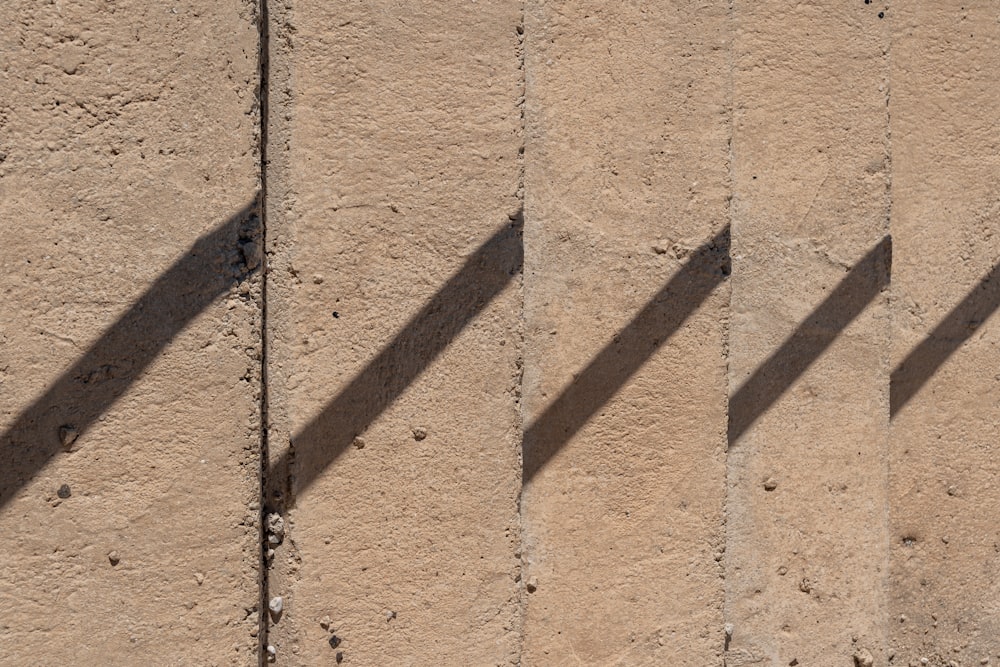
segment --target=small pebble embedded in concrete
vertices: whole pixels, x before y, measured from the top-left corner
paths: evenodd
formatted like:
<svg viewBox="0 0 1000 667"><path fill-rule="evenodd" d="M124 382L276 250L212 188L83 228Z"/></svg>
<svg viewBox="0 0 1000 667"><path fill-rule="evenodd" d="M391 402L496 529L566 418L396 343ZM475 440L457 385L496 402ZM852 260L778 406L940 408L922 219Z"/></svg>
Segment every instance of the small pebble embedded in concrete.
<svg viewBox="0 0 1000 667"><path fill-rule="evenodd" d="M268 542L273 545L281 544L284 536L285 526L284 521L280 514L276 513L271 513L267 515L266 524L268 535Z"/></svg>
<svg viewBox="0 0 1000 667"><path fill-rule="evenodd" d="M412 433L414 440L419 441L424 440L427 436L427 430L422 427L415 427L412 429Z"/></svg>
<svg viewBox="0 0 1000 667"><path fill-rule="evenodd" d="M74 426L68 425L64 425L59 428L59 437L61 445L66 449L70 450L80 434Z"/></svg>
<svg viewBox="0 0 1000 667"><path fill-rule="evenodd" d="M320 621L321 628L325 630L329 630L332 622L329 616L324 616Z"/></svg>
<svg viewBox="0 0 1000 667"><path fill-rule="evenodd" d="M59 488L57 492L57 496L61 499L68 499L71 495L71 490L68 484L62 484Z"/></svg>
<svg viewBox="0 0 1000 667"><path fill-rule="evenodd" d="M854 656L854 662L856 667L873 667L874 663L874 656L866 649L862 648L855 651Z"/></svg>
<svg viewBox="0 0 1000 667"><path fill-rule="evenodd" d="M341 664L343 662L344 656L343 652L337 652L335 658L337 664Z"/></svg>
<svg viewBox="0 0 1000 667"><path fill-rule="evenodd" d="M335 649L341 644L342 640L338 636L334 634L329 638L328 642L331 648Z"/></svg>
<svg viewBox="0 0 1000 667"><path fill-rule="evenodd" d="M276 648L272 645L268 645L266 649L267 654L267 658L269 662L274 662L276 659Z"/></svg>
<svg viewBox="0 0 1000 667"><path fill-rule="evenodd" d="M529 593L534 593L537 589L538 584L537 577L531 576L526 583L526 588Z"/></svg>
<svg viewBox="0 0 1000 667"><path fill-rule="evenodd" d="M268 607L271 613L272 619L277 620L280 616L283 610L283 598L280 596L276 596L270 600Z"/></svg>
<svg viewBox="0 0 1000 667"><path fill-rule="evenodd" d="M772 478L768 478L763 484L765 491L774 491L777 487L777 482Z"/></svg>
<svg viewBox="0 0 1000 667"><path fill-rule="evenodd" d="M120 562L120 558L119 554L116 550L112 550L112 551L108 553L108 560L112 566L116 566Z"/></svg>

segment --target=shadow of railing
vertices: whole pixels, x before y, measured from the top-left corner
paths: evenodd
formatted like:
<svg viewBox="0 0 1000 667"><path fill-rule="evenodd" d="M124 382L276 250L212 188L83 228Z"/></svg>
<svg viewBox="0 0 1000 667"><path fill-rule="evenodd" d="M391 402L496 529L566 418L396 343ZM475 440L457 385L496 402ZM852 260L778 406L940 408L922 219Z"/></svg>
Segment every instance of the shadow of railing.
<svg viewBox="0 0 1000 667"><path fill-rule="evenodd" d="M387 345L304 427L292 436L290 446L271 466L268 473L268 487L285 493L303 490L388 408L449 345L470 322L521 272L523 263L522 216L520 212L510 223L503 226L478 248ZM291 471L294 475L294 489L280 488Z"/></svg>
<svg viewBox="0 0 1000 667"><path fill-rule="evenodd" d="M259 257L244 257L238 244L243 237L247 254L255 252L256 244L250 239L257 227L257 203L253 202L200 238L142 294L134 304L36 400L18 415L0 437L0 508L4 505L62 449L60 431L80 437L128 390L173 339L197 316L250 273L258 270Z"/></svg>
<svg viewBox="0 0 1000 667"><path fill-rule="evenodd" d="M252 203L199 239L112 326L0 435L0 508L61 449L59 430L66 426L81 436L140 376L176 335L195 317L258 267L244 263L236 246L256 224L257 203ZM522 221L520 214L470 255L463 265L383 349L292 440L292 447L269 467L268 479L285 482L294 456L297 489L304 489L413 383L475 317L510 283L523 266ZM525 430L522 475L526 483L609 401L730 274L728 226L692 254L678 272L592 360ZM831 293L729 399L729 441L731 445L767 411L890 282L891 241L887 236L857 263ZM890 393L891 415L895 416L938 369L1000 305L1000 268L998 264L891 373ZM242 270L231 270L242 261Z"/></svg>
<svg viewBox="0 0 1000 667"><path fill-rule="evenodd" d="M685 263L674 275L613 338L524 431L522 481L527 484L551 458L604 406L705 301L717 286L724 282L730 271L730 230L728 226L692 253Z"/></svg>
<svg viewBox="0 0 1000 667"><path fill-rule="evenodd" d="M958 305L953 308L921 343L917 345L891 373L890 388L890 416L895 417L950 356L959 349L1000 306L1000 264L996 264L977 284Z"/></svg>
<svg viewBox="0 0 1000 667"><path fill-rule="evenodd" d="M750 428L819 357L851 322L889 285L891 272L891 238L886 236L849 270L847 274L828 296L795 330L776 351L764 361L730 398L728 440L731 447Z"/></svg>

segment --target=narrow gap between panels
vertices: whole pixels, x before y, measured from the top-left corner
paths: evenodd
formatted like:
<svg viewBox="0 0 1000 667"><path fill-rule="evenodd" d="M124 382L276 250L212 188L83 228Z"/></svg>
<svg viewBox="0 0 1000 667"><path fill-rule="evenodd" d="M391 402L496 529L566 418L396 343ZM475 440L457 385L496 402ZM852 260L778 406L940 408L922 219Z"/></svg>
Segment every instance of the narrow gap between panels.
<svg viewBox="0 0 1000 667"><path fill-rule="evenodd" d="M268 126L270 66L269 57L269 25L268 0L260 0L258 18L259 52L258 56L259 145L260 162L259 167L260 192L258 202L259 212L261 259L260 371L259 412L260 419L259 480L258 501L259 508L258 531L258 624L258 653L259 663L262 667L267 663L268 629L267 607L268 601L268 565L267 560L266 505L267 472L269 467L268 370L268 309L267 288L268 284L267 203Z"/></svg>
<svg viewBox="0 0 1000 667"><path fill-rule="evenodd" d="M518 540L516 548L519 555L517 603L518 624L517 655L518 665L523 659L525 632L525 620L527 616L527 603L526 590L523 573L525 563L524 558L524 546L526 542L523 507L523 488L524 484L523 469L524 418L523 397L524 363L525 357L525 283L526 275L522 259L518 325L520 330L520 338L518 378L517 420L519 456L519 469L522 473L518 481L517 502ZM521 216L521 250L523 259L525 229L527 224L525 162L526 134L526 104L527 88L526 65L526 0L521 3L518 24L515 28L517 47L516 51L520 75L518 100L520 143L517 162L518 168L517 194Z"/></svg>

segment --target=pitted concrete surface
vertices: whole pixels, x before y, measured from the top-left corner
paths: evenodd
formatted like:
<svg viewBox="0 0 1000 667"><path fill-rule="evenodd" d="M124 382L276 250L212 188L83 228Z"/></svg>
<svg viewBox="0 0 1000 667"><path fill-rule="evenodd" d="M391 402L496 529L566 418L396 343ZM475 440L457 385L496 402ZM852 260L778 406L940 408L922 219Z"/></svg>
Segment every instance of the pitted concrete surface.
<svg viewBox="0 0 1000 667"><path fill-rule="evenodd" d="M253 664L256 660L259 485L260 257L255 200L258 194L257 37L254 5L247 2L42 2L13 0L0 6L0 82L0 258L4 299L0 300L0 519L5 555L0 581L0 663L7 665Z"/></svg>
<svg viewBox="0 0 1000 667"><path fill-rule="evenodd" d="M998 156L1000 9L984 3L626 3L489 0L448 3L192 0L173 2L12 0L0 6L0 498L0 525L7 555L0 579L0 664L711 665L966 667L999 663L996 362Z"/></svg>
<svg viewBox="0 0 1000 667"><path fill-rule="evenodd" d="M278 52L291 61L293 95L286 118L274 115L275 131L287 140L285 172L270 184L289 191L289 209L269 217L269 239L276 249L269 296L276 307L269 321L274 349L271 395L280 408L271 415L275 491L267 501L288 518L290 539L276 547L268 595L284 597L285 617L271 623L269 639L281 664L517 664L520 643L519 410L521 343L521 116L520 5L516 2L414 6L393 2L357 3L298 2L288 19L295 27L291 50Z"/></svg>
<svg viewBox="0 0 1000 667"><path fill-rule="evenodd" d="M525 248L525 417L523 514L526 597L523 664L718 665L723 647L722 573L726 379L724 345L726 332L729 156L727 101L728 14L725 7L697 8L678 1L647 8L529 2L526 21L527 93Z"/></svg>
<svg viewBox="0 0 1000 667"><path fill-rule="evenodd" d="M733 263L729 368L731 379L727 565L727 620L733 625L728 664L850 664L855 649L885 662L888 405L888 294L891 246L888 242L888 26L873 6L862 3L790 7L778 2L736 2L734 14L733 81Z"/></svg>

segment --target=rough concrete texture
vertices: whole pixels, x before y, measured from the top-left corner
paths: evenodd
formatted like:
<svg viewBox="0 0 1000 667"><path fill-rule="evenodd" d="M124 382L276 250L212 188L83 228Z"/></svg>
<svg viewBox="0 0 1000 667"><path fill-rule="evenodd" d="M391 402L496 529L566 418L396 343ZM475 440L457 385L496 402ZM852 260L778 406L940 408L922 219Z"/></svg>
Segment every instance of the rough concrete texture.
<svg viewBox="0 0 1000 667"><path fill-rule="evenodd" d="M277 20L291 40L271 49L290 58L291 97L271 109L274 133L288 143L281 174L268 185L287 190L290 206L268 218L273 253L270 324L272 490L269 505L286 516L286 539L276 548L268 595L283 597L284 618L272 618L268 639L280 664L516 664L519 652L518 541L521 233L520 166L522 85L518 2L407 5L399 2L335 3L302 1Z"/></svg>
<svg viewBox="0 0 1000 667"><path fill-rule="evenodd" d="M1000 663L995 311L1000 304L998 150L1000 11L993 3L755 1L627 3L499 0L460 3L294 0L8 0L0 5L0 524L7 556L0 578L0 664L713 665L965 667Z"/></svg>
<svg viewBox="0 0 1000 667"><path fill-rule="evenodd" d="M724 351L728 228L728 19L725 5L698 8L685 2L666 2L647 7L613 7L604 3L531 2L526 15L527 91L525 277L524 473L523 512L526 597L524 664L718 665L723 645L722 570L726 376Z"/></svg>
<svg viewBox="0 0 1000 667"><path fill-rule="evenodd" d="M888 311L889 245L881 241L888 231L888 29L878 7L861 2L803 4L735 2L733 69L734 128L732 321L730 343L730 447L726 568L727 622L733 625L727 665L850 665L856 652L885 662L888 400Z"/></svg>
<svg viewBox="0 0 1000 667"><path fill-rule="evenodd" d="M257 600L260 284L254 205L258 182L256 95L257 41L254 8L250 2L202 0L164 4L135 1L52 2L9 0L0 5L0 261L3 295L0 301L0 526L5 554L0 579L0 664L11 665L255 664L252 608Z"/></svg>
<svg viewBox="0 0 1000 667"><path fill-rule="evenodd" d="M892 59L893 213L892 228L897 257L893 265L893 417L891 441L891 537L890 636L896 665L976 665L1000 663L1000 535L998 531L998 462L997 355L1000 342L993 313L1000 302L998 275L1000 203L997 112L1000 107L1000 18L996 5L985 3L906 4L894 14Z"/></svg>

